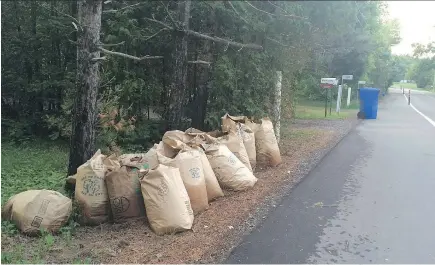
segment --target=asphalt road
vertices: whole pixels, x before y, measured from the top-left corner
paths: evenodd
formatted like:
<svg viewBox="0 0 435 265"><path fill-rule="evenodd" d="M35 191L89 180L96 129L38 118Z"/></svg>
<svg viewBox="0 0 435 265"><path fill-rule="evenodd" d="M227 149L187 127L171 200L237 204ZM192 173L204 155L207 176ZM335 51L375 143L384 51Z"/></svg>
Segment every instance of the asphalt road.
<svg viewBox="0 0 435 265"><path fill-rule="evenodd" d="M434 121L435 121L435 93L420 94L411 92L411 102L416 108L427 116Z"/></svg>
<svg viewBox="0 0 435 265"><path fill-rule="evenodd" d="M226 262L231 263L435 263L435 127L408 105L403 95L393 91L379 108L377 120L365 120L352 132L344 138L298 186L294 189L268 217L263 224L256 228L239 246L235 248ZM412 95L412 104L427 116L435 120L435 97L431 95Z"/></svg>

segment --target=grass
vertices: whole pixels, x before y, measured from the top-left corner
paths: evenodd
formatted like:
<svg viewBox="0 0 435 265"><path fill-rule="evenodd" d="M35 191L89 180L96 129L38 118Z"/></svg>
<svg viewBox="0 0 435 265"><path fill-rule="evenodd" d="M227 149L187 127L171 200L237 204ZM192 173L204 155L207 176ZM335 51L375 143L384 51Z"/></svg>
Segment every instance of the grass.
<svg viewBox="0 0 435 265"><path fill-rule="evenodd" d="M1 184L1 193L2 205L13 195L26 190L33 189L48 189L58 191L65 194L64 186L67 169L68 155L68 148L64 143L36 141L19 145L3 140L1 148L1 163L2 169ZM69 223L60 229L59 234L55 236L42 230L40 237L36 238L36 247L29 248L26 243L15 244L7 251L2 251L1 260L2 263L45 263L44 260L51 249L61 244L70 244L78 224L74 220L74 218L70 218ZM26 241L26 237L21 235L15 225L7 221L2 221L2 237L22 237ZM90 263L85 260L78 260L77 263ZM72 216L76 214L74 209Z"/></svg>
<svg viewBox="0 0 435 265"><path fill-rule="evenodd" d="M31 189L51 189L65 194L63 186L65 182L68 158L68 148L64 145L53 142L34 142L18 145L8 142L2 142L1 151L1 201L3 205L11 196L23 191Z"/></svg>
<svg viewBox="0 0 435 265"><path fill-rule="evenodd" d="M28 142L18 145L8 141L3 140L1 146L1 198L2 206L13 195L31 189L48 189L58 191L65 194L64 187L67 166L68 150L65 144L61 144L57 142L46 142L38 141ZM30 251L24 243L15 244L12 250L8 251L2 251L1 260L2 263L44 263L43 258L49 249L54 246L56 240L61 240L66 241L71 240L72 234L77 224L71 219L69 224L61 229L59 236L54 236L41 230L41 235L38 239L37 247ZM15 225L8 221L2 221L2 236L20 236L18 230Z"/></svg>
<svg viewBox="0 0 435 265"><path fill-rule="evenodd" d="M341 110L339 114L335 112L336 105L336 101L332 102L331 116L329 113L330 105L328 102L327 111L327 115L325 119L325 102L319 101L310 101L302 100L296 105L295 112L295 118L300 119L324 119L330 120L345 119L355 114L355 110L359 110L359 104L356 100L352 101L348 108L343 100L344 105L342 104Z"/></svg>
<svg viewBox="0 0 435 265"><path fill-rule="evenodd" d="M406 83L395 82L393 83L393 87L401 88L400 87L407 89L418 89L417 85L414 83Z"/></svg>
<svg viewBox="0 0 435 265"><path fill-rule="evenodd" d="M401 88L409 89L425 91L429 91L433 90L433 89L429 87L425 88L421 88L417 87L417 84L413 83L404 83L394 82L392 86L393 87L398 88L403 87Z"/></svg>
<svg viewBox="0 0 435 265"><path fill-rule="evenodd" d="M394 82L392 86L392 87L399 88L405 88L405 92L407 92L406 89L411 89L421 91L435 91L435 89L429 87L425 88L420 88L414 83L404 83Z"/></svg>
<svg viewBox="0 0 435 265"><path fill-rule="evenodd" d="M48 231L41 230L41 234L39 238L35 239L35 244L33 244L31 248L28 242L15 244L7 251L2 251L1 259L1 263L16 264L41 264L46 263L45 259L50 252L54 249L59 248L60 245L68 244L72 240L71 235L68 239L69 231L70 233L69 226L65 226L61 231L60 235L53 235L47 232ZM78 264L91 263L90 258L85 258L73 262L74 264ZM26 238L23 238L23 241L26 241ZM68 229L68 233L64 232Z"/></svg>

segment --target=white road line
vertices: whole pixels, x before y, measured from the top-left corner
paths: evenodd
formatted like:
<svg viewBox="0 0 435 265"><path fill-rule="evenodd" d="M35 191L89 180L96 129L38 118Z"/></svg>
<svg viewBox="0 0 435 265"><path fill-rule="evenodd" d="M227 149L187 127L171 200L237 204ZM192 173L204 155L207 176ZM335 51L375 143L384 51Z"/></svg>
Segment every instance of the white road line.
<svg viewBox="0 0 435 265"><path fill-rule="evenodd" d="M428 121L431 125L435 127L435 121L434 121L421 112L411 103L410 106L419 114ZM408 98L405 94L404 96L405 98L408 103Z"/></svg>

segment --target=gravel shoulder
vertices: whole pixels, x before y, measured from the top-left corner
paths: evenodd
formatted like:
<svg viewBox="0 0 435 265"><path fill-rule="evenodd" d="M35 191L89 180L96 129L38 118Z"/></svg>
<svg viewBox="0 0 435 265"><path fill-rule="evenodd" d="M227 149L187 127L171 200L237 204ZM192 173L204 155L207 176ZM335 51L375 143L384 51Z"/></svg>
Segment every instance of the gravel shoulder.
<svg viewBox="0 0 435 265"><path fill-rule="evenodd" d="M225 196L212 203L209 209L195 217L193 230L172 235L158 236L151 231L145 220L137 220L123 224L106 224L96 227L79 227L73 237L69 239L59 236L54 236L54 244L41 253L41 238L32 238L20 235L11 237L2 234L2 253L23 254L22 260L35 260L34 255L40 255L40 260L46 263L70 263L79 262L112 263L216 263L224 261L232 249L242 241L244 235L249 234L280 202L285 195L289 194L294 186L359 122L355 118L344 120L296 120L282 123L281 141L280 146L283 163L277 167L265 169L257 169L255 174L259 180L252 190L241 192L225 192ZM25 246L25 251L21 253L16 253L19 246Z"/></svg>

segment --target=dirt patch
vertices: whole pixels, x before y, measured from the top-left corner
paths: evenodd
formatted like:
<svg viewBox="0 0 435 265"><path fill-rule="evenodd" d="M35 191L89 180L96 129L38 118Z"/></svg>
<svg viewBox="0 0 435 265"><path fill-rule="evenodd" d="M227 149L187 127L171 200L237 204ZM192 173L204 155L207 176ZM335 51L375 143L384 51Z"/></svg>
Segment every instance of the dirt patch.
<svg viewBox="0 0 435 265"><path fill-rule="evenodd" d="M255 227L262 218L252 218L259 206L263 204L267 198L295 182L295 177L299 172L300 165L315 153L330 146L340 133L331 127L324 127L290 124L282 128L281 150L283 163L277 167L265 169L258 168L254 174L259 179L254 188L243 192L231 192L225 191L225 197L212 202L208 210L195 217L194 225L192 231L171 235L157 236L149 228L146 219L137 220L124 224L106 224L96 227L80 227L72 239L67 240L61 236L54 237L54 242L45 253L41 253L41 260L47 263L71 263L79 261L85 262L120 263L205 263L220 261L241 238L243 234ZM20 235L12 238L2 234L2 252L12 253L17 244L24 244L26 248L35 250L24 253L23 260L32 260L35 251L41 247L41 238L31 238Z"/></svg>

